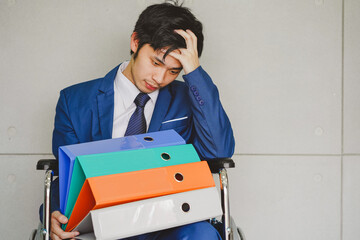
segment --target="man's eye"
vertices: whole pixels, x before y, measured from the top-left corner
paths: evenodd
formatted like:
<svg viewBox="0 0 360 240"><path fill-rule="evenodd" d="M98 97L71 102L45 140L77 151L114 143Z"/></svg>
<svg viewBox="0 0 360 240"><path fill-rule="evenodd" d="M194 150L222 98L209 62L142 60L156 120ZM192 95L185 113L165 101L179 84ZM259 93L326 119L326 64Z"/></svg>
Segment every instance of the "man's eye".
<svg viewBox="0 0 360 240"><path fill-rule="evenodd" d="M175 75L179 74L179 71L171 71L169 72L173 75Z"/></svg>
<svg viewBox="0 0 360 240"><path fill-rule="evenodd" d="M157 66L161 65L155 61L153 61L153 65Z"/></svg>

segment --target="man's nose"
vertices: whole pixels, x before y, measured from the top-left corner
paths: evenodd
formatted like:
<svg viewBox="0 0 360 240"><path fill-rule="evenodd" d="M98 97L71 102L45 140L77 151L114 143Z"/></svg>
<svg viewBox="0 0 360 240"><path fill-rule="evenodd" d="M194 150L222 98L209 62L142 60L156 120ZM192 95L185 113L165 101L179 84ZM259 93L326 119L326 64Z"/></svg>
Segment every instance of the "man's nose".
<svg viewBox="0 0 360 240"><path fill-rule="evenodd" d="M158 68L154 71L153 76L153 80L157 82L156 83L160 84L159 85L163 83L165 77L166 71L165 69Z"/></svg>

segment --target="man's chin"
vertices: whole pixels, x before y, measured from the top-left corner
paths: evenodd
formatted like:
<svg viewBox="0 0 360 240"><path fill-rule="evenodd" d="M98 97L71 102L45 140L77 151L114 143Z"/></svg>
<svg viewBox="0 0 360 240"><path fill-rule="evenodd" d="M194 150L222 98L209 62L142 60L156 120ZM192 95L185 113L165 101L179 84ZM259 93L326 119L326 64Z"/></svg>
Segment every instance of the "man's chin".
<svg viewBox="0 0 360 240"><path fill-rule="evenodd" d="M142 92L148 94L152 93L153 92L155 91L150 90L145 87L143 88L137 88Z"/></svg>

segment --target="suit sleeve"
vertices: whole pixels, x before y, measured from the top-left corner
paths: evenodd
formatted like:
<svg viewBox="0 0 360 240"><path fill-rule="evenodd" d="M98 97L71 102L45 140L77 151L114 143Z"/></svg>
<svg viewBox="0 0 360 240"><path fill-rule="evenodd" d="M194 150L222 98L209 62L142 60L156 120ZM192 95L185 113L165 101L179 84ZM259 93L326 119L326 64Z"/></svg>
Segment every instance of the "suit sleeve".
<svg viewBox="0 0 360 240"><path fill-rule="evenodd" d="M202 159L211 159L218 158L229 157L233 156L235 143L232 128L229 120L220 102L218 89L212 81L209 75L200 66L192 72L183 76L184 80L188 87L191 104L191 108L193 115L193 138L192 142Z"/></svg>
<svg viewBox="0 0 360 240"><path fill-rule="evenodd" d="M52 150L54 155L58 160L58 148L61 146L79 143L79 140L74 130L71 120L67 100L66 95L66 91L62 90L56 107L56 111L54 127L52 143Z"/></svg>
<svg viewBox="0 0 360 240"><path fill-rule="evenodd" d="M60 96L56 108L55 120L54 127L52 143L52 150L54 155L57 160L58 158L58 149L60 146L74 144L79 143L78 137L77 137L72 124L69 111L66 95L66 93L63 89L60 93ZM56 210L60 211L59 192L59 179L57 178L52 182L51 187L51 212L56 211ZM40 219L42 222L42 206L40 206Z"/></svg>

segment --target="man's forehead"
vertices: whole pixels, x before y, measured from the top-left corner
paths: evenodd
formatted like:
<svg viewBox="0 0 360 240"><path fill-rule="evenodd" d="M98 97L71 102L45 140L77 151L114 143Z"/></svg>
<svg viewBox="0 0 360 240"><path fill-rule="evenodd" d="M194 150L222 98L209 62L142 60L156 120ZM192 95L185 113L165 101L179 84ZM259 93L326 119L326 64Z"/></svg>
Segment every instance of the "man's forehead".
<svg viewBox="0 0 360 240"><path fill-rule="evenodd" d="M162 54L163 55L168 51L170 47L165 47L161 48L154 51L158 54ZM179 49L176 49L172 50L173 52L180 53L180 50Z"/></svg>
<svg viewBox="0 0 360 240"><path fill-rule="evenodd" d="M166 47L156 50L155 51L156 56L153 57L157 58L155 59L165 65L171 65L170 68L182 69L182 66L180 62L176 59L170 55L167 55L164 60L164 54L168 51L169 47ZM180 53L180 50L176 49L174 49L173 52Z"/></svg>

